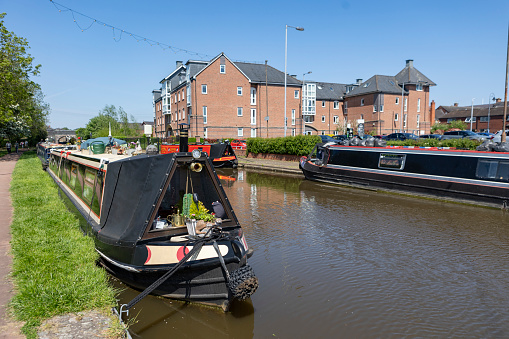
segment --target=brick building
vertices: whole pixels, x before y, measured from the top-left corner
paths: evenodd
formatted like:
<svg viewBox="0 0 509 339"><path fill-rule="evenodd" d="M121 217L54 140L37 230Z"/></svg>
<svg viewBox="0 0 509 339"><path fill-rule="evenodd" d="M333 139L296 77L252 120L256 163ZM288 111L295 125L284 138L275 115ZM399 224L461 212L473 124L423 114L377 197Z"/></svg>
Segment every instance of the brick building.
<svg viewBox="0 0 509 339"><path fill-rule="evenodd" d="M284 73L268 65L232 61L222 52L209 62L189 60L186 64L178 61L173 72L160 81L161 89L153 92L155 135L160 137L175 135L180 123L190 123L190 136L214 138L278 137L285 135L284 92ZM312 81L302 82L292 76L287 75L287 130L286 135L310 134L343 134L347 123L351 122L355 127L359 119L364 119L366 132L373 131L377 134L387 134L400 130L420 134L429 133L431 118L429 111L429 87L436 85L415 68L412 60L407 60L405 68L395 76L376 75L364 82L359 78L355 84L328 83Z"/></svg>
<svg viewBox="0 0 509 339"><path fill-rule="evenodd" d="M395 76L375 75L364 82L358 81L355 87L347 86L346 94L344 98L344 114L345 120L355 125L358 120L364 120L364 127L366 132L372 132L376 134L388 134L398 131L414 133L418 135L429 133L433 121L429 103L429 87L437 85L413 67L413 60L407 60L405 68Z"/></svg>
<svg viewBox="0 0 509 339"><path fill-rule="evenodd" d="M504 104L500 99L496 99L496 102L488 104L469 106L460 106L456 103L451 106L439 106L436 110L436 120L442 123L449 123L455 120L465 121L470 129L471 116L473 116L472 121L472 130L476 132L495 132L501 130L503 126ZM506 129L509 129L509 122L506 120Z"/></svg>

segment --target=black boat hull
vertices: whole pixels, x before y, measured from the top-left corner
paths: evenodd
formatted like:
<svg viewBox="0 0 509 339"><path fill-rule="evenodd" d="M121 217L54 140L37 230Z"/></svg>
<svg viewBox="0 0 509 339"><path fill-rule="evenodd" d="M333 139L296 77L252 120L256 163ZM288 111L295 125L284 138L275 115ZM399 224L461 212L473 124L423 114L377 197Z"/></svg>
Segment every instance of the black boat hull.
<svg viewBox="0 0 509 339"><path fill-rule="evenodd" d="M371 168L347 166L332 164L320 165L304 157L300 162L300 167L306 179L366 189L396 192L459 202L490 207L507 208L509 201L509 183L497 182L467 178L433 175L386 170L378 168Z"/></svg>

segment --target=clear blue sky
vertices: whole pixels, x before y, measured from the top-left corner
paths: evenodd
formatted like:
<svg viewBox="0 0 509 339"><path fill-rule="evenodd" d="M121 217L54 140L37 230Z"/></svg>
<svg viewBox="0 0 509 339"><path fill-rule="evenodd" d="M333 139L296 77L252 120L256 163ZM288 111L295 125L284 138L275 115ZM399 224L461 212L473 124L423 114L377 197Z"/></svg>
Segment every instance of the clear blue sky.
<svg viewBox="0 0 509 339"><path fill-rule="evenodd" d="M297 75L300 80L304 72L313 71L306 79L329 82L352 83L358 78L367 79L375 74L395 75L404 68L406 59L413 59L415 67L438 85L431 89L430 99L441 105L470 105L473 97L474 104L487 103L490 93L504 97L509 11L509 0L464 1L452 0L409 1L351 0L329 1L205 1L55 0L60 4L110 25L165 44L212 57L224 51L231 60L261 62L267 60L271 66L284 71L285 24L304 27L305 31L288 30L288 73ZM6 12L5 24L8 29L27 39L31 48L29 52L42 67L41 75L33 80L40 84L51 109L49 120L52 127L81 128L106 105L120 106L139 122L153 119L152 90L160 88L159 81L173 71L177 60L206 59L191 53L170 51L135 39L76 14L61 10L48 0L0 0L0 12ZM74 20L81 26L89 29L82 32Z"/></svg>

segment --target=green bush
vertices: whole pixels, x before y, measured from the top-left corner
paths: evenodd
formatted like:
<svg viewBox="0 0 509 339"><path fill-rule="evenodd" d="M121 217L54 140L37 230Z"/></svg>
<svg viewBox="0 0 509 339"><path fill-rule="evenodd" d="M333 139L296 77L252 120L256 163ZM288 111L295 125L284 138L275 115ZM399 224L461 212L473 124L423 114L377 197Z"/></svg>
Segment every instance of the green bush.
<svg viewBox="0 0 509 339"><path fill-rule="evenodd" d="M422 139L416 140L394 141L387 141L387 146L407 146L430 147L453 147L459 149L464 149L475 150L482 142L465 138L461 138L459 139L447 139L443 140L435 139Z"/></svg>
<svg viewBox="0 0 509 339"><path fill-rule="evenodd" d="M286 154L291 155L308 155L317 143L321 142L321 138L319 136L303 135L293 136L274 138L251 138L247 139L247 152L252 153Z"/></svg>

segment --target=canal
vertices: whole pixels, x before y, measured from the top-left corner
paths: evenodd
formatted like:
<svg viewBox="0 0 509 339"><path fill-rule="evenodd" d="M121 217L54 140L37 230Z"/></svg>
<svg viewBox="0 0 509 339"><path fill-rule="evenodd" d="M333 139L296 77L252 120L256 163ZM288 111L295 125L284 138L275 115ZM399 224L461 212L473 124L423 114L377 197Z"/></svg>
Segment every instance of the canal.
<svg viewBox="0 0 509 339"><path fill-rule="evenodd" d="M218 171L225 190L243 227L248 243L255 251L249 262L259 279L260 286L249 302L235 302L230 313L150 296L139 303L130 311L130 329L133 338L161 338L166 337L191 338L300 338L323 337L350 338L450 337L473 338L509 338L509 212L339 187L304 180L299 177L264 174L242 170L225 169ZM121 303L127 303L139 293L117 283L123 290L119 297Z"/></svg>

